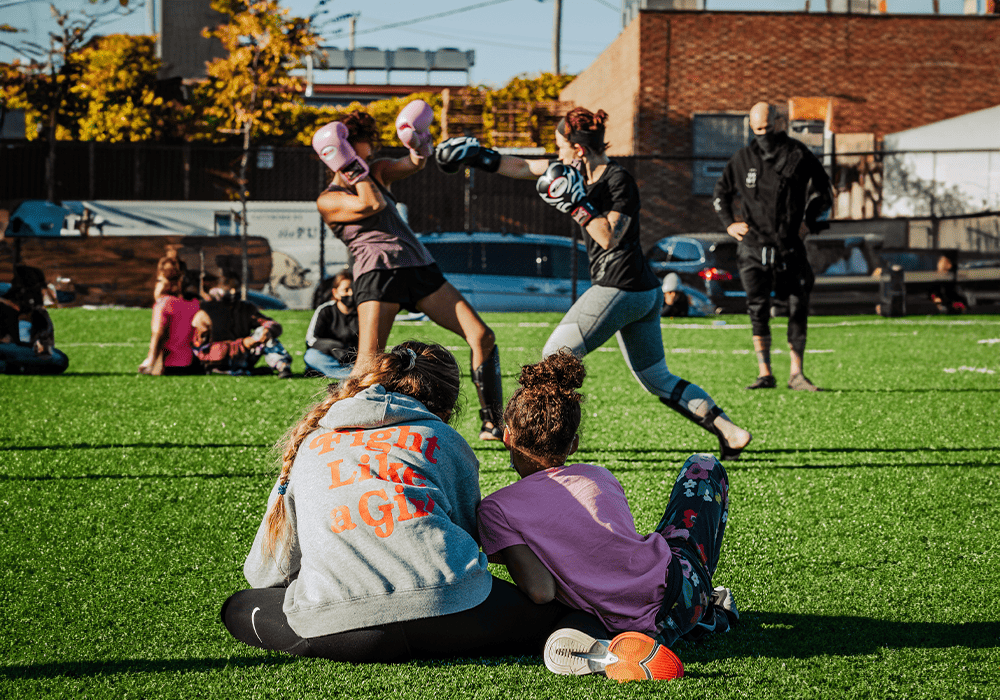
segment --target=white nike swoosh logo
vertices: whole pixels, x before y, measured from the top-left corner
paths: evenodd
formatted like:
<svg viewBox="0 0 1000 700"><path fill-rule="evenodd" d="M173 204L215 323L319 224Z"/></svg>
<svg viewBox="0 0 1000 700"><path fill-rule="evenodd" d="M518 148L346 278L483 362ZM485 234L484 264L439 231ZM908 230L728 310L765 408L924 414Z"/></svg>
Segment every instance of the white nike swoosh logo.
<svg viewBox="0 0 1000 700"><path fill-rule="evenodd" d="M251 617L251 621L255 634L258 638L263 645L264 641L260 636L256 629L255 622L255 615L260 609L259 607L255 607L252 613Z"/></svg>
<svg viewBox="0 0 1000 700"><path fill-rule="evenodd" d="M619 657L609 651L605 651L605 654L598 654L578 652L571 654L575 657L586 659L586 660L602 664L606 666L619 661Z"/></svg>

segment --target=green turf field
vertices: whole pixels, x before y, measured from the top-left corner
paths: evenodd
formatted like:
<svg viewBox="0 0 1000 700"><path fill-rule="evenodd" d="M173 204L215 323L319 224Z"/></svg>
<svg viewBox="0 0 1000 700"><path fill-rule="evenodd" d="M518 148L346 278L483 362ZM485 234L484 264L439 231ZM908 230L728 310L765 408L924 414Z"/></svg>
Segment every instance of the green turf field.
<svg viewBox="0 0 1000 700"><path fill-rule="evenodd" d="M598 677L560 677L548 673L539 658L465 659L386 666L341 664L261 652L232 640L217 617L225 597L245 586L241 568L276 472L274 444L324 388L324 380L226 376L155 378L135 374L148 343L150 310L54 310L57 345L70 356L70 370L63 377L0 377L0 481L2 485L0 641L0 697L219 698L588 698L592 697L763 698L1000 698L1000 317L878 319L862 317L812 319L806 373L828 392L808 395L786 390L788 354L775 354L780 389L754 392L741 389L756 376L749 331L742 316L669 322L663 328L669 366L679 375L706 388L732 418L755 433L754 442L739 462L729 464L732 506L716 584L733 588L743 619L733 631L701 645L676 644L687 675L676 682L618 684ZM585 419L579 458L608 466L624 485L641 532L655 527L679 464L692 452L718 449L714 439L637 389L613 341L587 358ZM505 394L510 396L520 364L536 361L558 315L486 314L502 348ZM513 475L501 444L474 441L484 494L509 483ZM398 324L391 341L414 338L445 343L467 367L468 352L457 338L429 324ZM309 312L278 312L299 371ZM468 439L476 436L478 403L466 373L460 430Z"/></svg>

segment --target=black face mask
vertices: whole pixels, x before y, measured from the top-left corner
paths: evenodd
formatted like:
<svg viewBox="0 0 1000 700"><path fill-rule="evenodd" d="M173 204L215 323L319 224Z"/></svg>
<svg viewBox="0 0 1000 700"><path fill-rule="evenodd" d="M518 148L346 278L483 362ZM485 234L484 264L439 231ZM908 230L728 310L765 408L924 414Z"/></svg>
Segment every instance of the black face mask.
<svg viewBox="0 0 1000 700"><path fill-rule="evenodd" d="M355 302L353 294L351 294L342 296L338 301L351 311L355 308Z"/></svg>
<svg viewBox="0 0 1000 700"><path fill-rule="evenodd" d="M778 143L778 136L777 132L770 132L762 134L755 134L754 138L759 146L766 156L773 155L777 149Z"/></svg>

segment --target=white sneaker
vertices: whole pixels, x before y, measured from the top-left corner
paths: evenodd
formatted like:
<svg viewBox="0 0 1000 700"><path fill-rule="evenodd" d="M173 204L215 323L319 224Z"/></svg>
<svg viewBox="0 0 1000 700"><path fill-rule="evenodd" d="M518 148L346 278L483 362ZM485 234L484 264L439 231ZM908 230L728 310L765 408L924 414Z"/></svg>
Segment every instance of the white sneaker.
<svg viewBox="0 0 1000 700"><path fill-rule="evenodd" d="M597 639L576 629L565 628L553 632L547 640L543 654L545 665L551 672L562 675L581 675L600 673L621 682L632 680L659 680L683 677L683 665L674 653L647 635L637 632L624 632L609 640Z"/></svg>

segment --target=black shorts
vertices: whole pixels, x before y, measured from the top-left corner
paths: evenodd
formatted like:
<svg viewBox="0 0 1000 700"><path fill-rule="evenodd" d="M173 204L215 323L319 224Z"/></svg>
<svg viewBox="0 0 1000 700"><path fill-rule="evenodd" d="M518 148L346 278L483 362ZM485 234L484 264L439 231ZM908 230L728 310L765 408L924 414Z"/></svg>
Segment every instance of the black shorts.
<svg viewBox="0 0 1000 700"><path fill-rule="evenodd" d="M435 262L426 266L401 268L386 270L374 270L363 274L353 281L353 292L355 304L359 305L366 301L378 301L398 304L403 308L412 312L418 311L416 304L442 287L447 282Z"/></svg>

